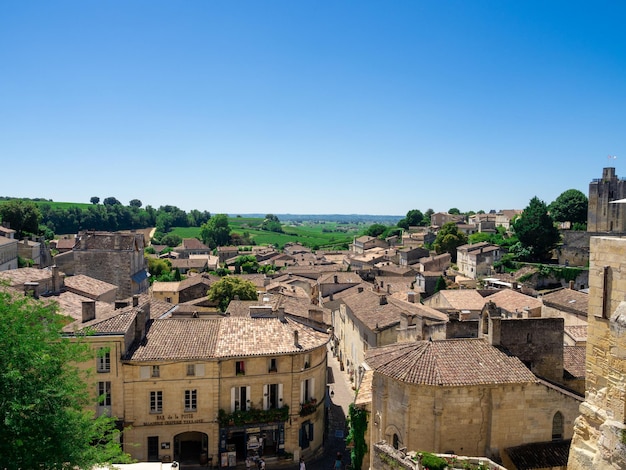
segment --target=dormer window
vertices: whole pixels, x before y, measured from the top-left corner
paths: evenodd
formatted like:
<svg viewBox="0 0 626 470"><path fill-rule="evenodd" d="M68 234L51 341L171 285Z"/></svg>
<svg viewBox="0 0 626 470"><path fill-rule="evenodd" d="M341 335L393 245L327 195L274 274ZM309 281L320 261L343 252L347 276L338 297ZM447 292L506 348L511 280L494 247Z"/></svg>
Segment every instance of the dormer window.
<svg viewBox="0 0 626 470"><path fill-rule="evenodd" d="M243 361L236 361L236 375L245 375L245 362Z"/></svg>

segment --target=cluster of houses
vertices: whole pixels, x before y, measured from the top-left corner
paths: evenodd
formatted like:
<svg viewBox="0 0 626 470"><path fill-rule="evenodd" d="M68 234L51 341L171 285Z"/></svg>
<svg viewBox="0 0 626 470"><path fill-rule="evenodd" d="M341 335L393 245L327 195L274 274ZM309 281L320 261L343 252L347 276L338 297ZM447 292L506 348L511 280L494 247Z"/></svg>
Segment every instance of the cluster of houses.
<svg viewBox="0 0 626 470"><path fill-rule="evenodd" d="M0 277L6 289L59 305L60 311L71 319L63 333L89 342L93 348L93 362L82 366L93 370L93 410L117 417L125 450L138 460L199 462L227 467L262 454L268 460L310 458L323 450L327 428L328 363L335 360L355 391L355 403L368 411L366 468L394 468L390 460L406 458L410 450L486 457L508 469L535 468L566 468L569 454L580 468L602 468L602 458L624 463L623 450L625 363L623 359L626 287L620 273L626 240L609 238L597 242L590 255L591 265L584 278L542 291L527 281L533 277L497 274L492 265L501 257L500 248L484 243L458 247L456 266L448 254L436 255L423 248L435 235L436 228L408 230L402 236L385 240L369 237L356 238L348 251L315 251L293 243L280 252L266 247L240 252L238 247L220 247L215 255L197 240L188 238L168 256L187 277L181 281L148 283L143 234L84 231L78 234L68 249L60 249L51 266L40 269L5 265ZM254 255L260 264L276 266L275 274L237 274L255 284L259 298L254 301L233 300L223 313L207 300L208 288L220 278L207 272L218 266L232 266L239 255ZM493 230L503 214L484 214L469 223L458 220L465 230ZM441 224L454 219L454 215L432 215ZM438 279L444 279L451 288L435 291Z"/></svg>

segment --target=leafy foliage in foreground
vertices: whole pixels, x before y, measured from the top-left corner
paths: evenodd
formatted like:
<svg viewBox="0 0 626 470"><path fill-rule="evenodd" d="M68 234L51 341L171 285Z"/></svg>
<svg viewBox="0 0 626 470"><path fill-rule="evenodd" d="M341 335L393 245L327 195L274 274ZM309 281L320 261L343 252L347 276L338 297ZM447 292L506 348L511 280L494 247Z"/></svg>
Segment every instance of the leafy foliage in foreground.
<svg viewBox="0 0 626 470"><path fill-rule="evenodd" d="M94 419L93 413L85 410L90 401L84 374L75 364L92 358L88 344L69 340L61 336L62 317L56 314L55 306L24 297L11 295L0 287L0 341L3 347L0 357L0 415L2 422L0 429L0 454L4 468L9 470L26 469L51 469L88 468L96 464L111 462L128 462L130 457L122 453L118 440L119 433L115 428L115 420L104 415Z"/></svg>

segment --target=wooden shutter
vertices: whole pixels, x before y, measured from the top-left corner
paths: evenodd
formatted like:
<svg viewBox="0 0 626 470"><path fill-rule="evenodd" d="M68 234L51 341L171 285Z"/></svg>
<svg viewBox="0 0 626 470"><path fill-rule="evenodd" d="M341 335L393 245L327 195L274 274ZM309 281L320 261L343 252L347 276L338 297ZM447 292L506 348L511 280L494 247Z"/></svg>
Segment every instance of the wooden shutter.
<svg viewBox="0 0 626 470"><path fill-rule="evenodd" d="M236 387L231 387L231 412L234 412L236 409L235 405L236 397Z"/></svg>
<svg viewBox="0 0 626 470"><path fill-rule="evenodd" d="M205 374L205 365L203 364L196 364L195 367L195 375L198 376L204 376Z"/></svg>
<svg viewBox="0 0 626 470"><path fill-rule="evenodd" d="M150 366L141 366L140 369L140 378L142 379L146 379L150 378Z"/></svg>
<svg viewBox="0 0 626 470"><path fill-rule="evenodd" d="M269 387L266 383L264 386L263 384L263 408L264 410L268 410L269 408Z"/></svg>

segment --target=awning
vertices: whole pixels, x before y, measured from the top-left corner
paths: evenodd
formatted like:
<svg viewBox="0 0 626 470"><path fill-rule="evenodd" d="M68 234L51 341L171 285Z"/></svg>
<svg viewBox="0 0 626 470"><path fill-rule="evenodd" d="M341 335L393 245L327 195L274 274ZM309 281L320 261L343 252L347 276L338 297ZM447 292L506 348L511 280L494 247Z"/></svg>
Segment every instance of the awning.
<svg viewBox="0 0 626 470"><path fill-rule="evenodd" d="M142 283L144 280L148 279L149 275L147 271L143 270L138 272L131 276L131 279L138 284Z"/></svg>

